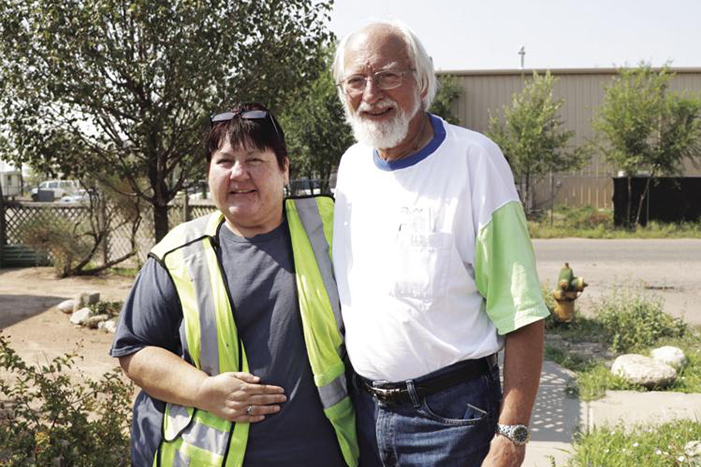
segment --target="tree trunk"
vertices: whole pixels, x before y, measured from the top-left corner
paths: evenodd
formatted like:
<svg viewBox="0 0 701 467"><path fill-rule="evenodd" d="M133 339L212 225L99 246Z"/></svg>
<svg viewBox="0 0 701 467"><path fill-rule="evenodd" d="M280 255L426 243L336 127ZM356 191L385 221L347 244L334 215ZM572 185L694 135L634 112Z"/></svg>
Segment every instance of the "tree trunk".
<svg viewBox="0 0 701 467"><path fill-rule="evenodd" d="M627 177L627 189L628 193L626 211L626 215L625 224L626 228L631 228L631 224L632 202L632 178L629 174Z"/></svg>
<svg viewBox="0 0 701 467"><path fill-rule="evenodd" d="M648 177L645 188L641 196L638 207L635 220L635 226L638 226L640 222L640 218L643 205L646 198L649 193L649 190L652 177L652 174Z"/></svg>
<svg viewBox="0 0 701 467"><path fill-rule="evenodd" d="M168 224L168 208L167 204L165 205L155 204L154 202L153 207L154 232L155 240L156 244L167 234L169 229Z"/></svg>

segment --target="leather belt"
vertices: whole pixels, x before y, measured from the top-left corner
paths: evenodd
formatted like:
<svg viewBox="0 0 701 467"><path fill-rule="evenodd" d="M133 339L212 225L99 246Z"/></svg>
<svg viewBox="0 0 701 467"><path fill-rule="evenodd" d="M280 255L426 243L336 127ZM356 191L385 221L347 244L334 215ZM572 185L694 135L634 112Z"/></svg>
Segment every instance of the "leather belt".
<svg viewBox="0 0 701 467"><path fill-rule="evenodd" d="M414 388L419 398L425 397L482 375L489 373L497 361L497 353L489 356L473 360L467 360L454 364L455 368L444 374L426 380L414 382ZM375 397L379 401L388 405L411 402L409 390L406 383L390 383L375 385L369 380L359 377L362 388Z"/></svg>

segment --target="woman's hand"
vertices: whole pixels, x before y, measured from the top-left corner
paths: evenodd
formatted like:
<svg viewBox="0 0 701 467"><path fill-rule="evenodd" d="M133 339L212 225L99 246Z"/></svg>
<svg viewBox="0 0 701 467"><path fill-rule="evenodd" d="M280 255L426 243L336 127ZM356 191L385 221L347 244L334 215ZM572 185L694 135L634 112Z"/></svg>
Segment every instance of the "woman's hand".
<svg viewBox="0 0 701 467"><path fill-rule="evenodd" d="M280 411L280 403L287 401L283 387L260 384L260 378L244 372L232 372L211 376L196 368L176 355L162 348L149 346L127 356L120 357L120 363L126 375L151 396L163 401L205 410L227 420L235 422L258 422L264 420L266 416Z"/></svg>
<svg viewBox="0 0 701 467"><path fill-rule="evenodd" d="M234 422L259 422L265 419L265 416L279 412L281 408L279 404L287 400L282 387L264 384L260 384L260 378L249 373L241 372L230 372L204 378L197 391L196 407L207 411L221 418Z"/></svg>

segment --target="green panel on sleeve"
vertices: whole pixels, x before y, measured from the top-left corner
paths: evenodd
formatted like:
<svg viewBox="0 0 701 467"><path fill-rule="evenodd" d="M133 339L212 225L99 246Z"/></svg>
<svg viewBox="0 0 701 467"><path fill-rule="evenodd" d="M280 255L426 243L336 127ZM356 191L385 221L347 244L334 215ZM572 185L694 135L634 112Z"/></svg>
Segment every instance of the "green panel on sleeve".
<svg viewBox="0 0 701 467"><path fill-rule="evenodd" d="M535 256L529 236L524 212L520 202L513 201L504 205L492 213L491 221L480 229L476 242L475 257L475 270L476 284L479 291L486 299L486 312L494 323L500 335L506 334L548 316L549 312L543 300L535 263Z"/></svg>

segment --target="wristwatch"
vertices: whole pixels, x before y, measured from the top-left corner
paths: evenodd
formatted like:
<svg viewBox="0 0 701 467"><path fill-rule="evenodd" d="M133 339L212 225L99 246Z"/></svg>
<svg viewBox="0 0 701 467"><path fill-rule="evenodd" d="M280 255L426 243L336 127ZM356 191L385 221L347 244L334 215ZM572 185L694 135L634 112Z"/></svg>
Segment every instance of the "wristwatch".
<svg viewBox="0 0 701 467"><path fill-rule="evenodd" d="M529 430L527 426L519 424L517 425L513 425L497 424L497 429L496 433L502 435L506 437L510 440L517 446L521 446L526 444L530 440Z"/></svg>

